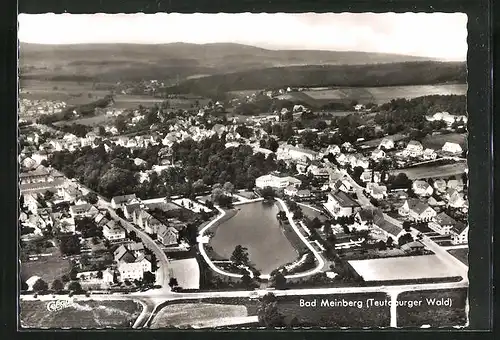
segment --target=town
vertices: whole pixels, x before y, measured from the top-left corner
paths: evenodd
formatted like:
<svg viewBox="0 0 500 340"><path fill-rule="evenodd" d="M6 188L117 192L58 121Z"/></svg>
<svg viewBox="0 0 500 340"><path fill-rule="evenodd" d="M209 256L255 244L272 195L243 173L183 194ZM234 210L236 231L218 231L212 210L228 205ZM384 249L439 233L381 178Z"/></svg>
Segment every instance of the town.
<svg viewBox="0 0 500 340"><path fill-rule="evenodd" d="M187 295L221 290L296 289L316 287L361 287L378 283L455 283L459 288L467 278L468 211L466 149L464 133L467 117L443 111L420 112L418 122L428 133L411 129L395 131L385 116L394 102L367 109L354 102L351 114L326 120L311 107L282 102L283 108L262 115L228 118L220 113L228 103L210 101L206 106L175 112L164 102L148 108L118 111L108 108L105 112L116 112L113 123L94 127L76 124L59 126L34 120L21 124L20 180L21 202L20 224L22 273L34 273L23 277L22 292L36 296L51 291L61 294L93 296L97 294L147 294L158 297L175 293ZM224 230L224 225L246 214L247 208L251 215L245 218L262 226L252 231ZM269 238L282 238L287 245L268 248L258 241L267 234ZM230 244L224 238L235 239L234 232L241 233L241 244ZM248 221L238 221L239 227L249 227ZM275 224L279 234L271 232ZM419 98L405 103L419 102Z"/></svg>

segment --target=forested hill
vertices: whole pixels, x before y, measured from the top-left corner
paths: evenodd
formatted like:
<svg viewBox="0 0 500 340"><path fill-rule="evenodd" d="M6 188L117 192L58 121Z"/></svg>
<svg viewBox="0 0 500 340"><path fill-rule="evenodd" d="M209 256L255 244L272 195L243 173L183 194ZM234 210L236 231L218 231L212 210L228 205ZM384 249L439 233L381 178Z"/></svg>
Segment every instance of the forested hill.
<svg viewBox="0 0 500 340"><path fill-rule="evenodd" d="M316 65L304 66L276 67L257 70L215 75L196 79L190 79L167 89L171 93L194 93L202 95L208 95L241 90L276 89L289 86L296 87L312 87L335 86L360 87L419 85L426 85L442 83L466 83L466 62L447 62L423 61L419 62L390 63L363 65Z"/></svg>

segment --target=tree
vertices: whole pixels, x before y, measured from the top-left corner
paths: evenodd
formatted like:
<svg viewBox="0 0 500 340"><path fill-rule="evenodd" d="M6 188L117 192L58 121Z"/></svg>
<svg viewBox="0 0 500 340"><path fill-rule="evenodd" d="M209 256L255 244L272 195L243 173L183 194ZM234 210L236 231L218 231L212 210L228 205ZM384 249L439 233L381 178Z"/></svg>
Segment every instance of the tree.
<svg viewBox="0 0 500 340"><path fill-rule="evenodd" d="M264 296L258 310L258 317L259 323L266 327L279 327L284 325L284 318L279 312L277 302L275 296L269 297L265 297L271 293Z"/></svg>
<svg viewBox="0 0 500 340"><path fill-rule="evenodd" d="M403 235L398 239L398 245L401 246L405 244L409 243L413 241L413 236L409 233L407 233Z"/></svg>
<svg viewBox="0 0 500 340"><path fill-rule="evenodd" d="M387 247L390 248L392 247L394 242L393 238L389 236L386 242Z"/></svg>
<svg viewBox="0 0 500 340"><path fill-rule="evenodd" d="M277 289L284 289L286 286L286 279L281 271L277 271L272 275L271 280L271 287L275 287Z"/></svg>
<svg viewBox="0 0 500 340"><path fill-rule="evenodd" d="M149 271L147 271L143 273L143 280L144 284L151 285L149 284L154 284L156 278L154 274Z"/></svg>
<svg viewBox="0 0 500 340"><path fill-rule="evenodd" d="M100 270L99 270L96 275L96 276L98 279L102 279L103 277L103 272Z"/></svg>
<svg viewBox="0 0 500 340"><path fill-rule="evenodd" d="M46 192L45 190L44 196L44 200L46 201L52 199L54 197L54 193L48 190Z"/></svg>
<svg viewBox="0 0 500 340"><path fill-rule="evenodd" d="M402 225L404 230L408 232L411 230L411 222L407 221L404 221Z"/></svg>
<svg viewBox="0 0 500 340"><path fill-rule="evenodd" d="M322 227L322 224L320 220L316 217L309 223L309 227L312 229L318 229Z"/></svg>
<svg viewBox="0 0 500 340"><path fill-rule="evenodd" d="M175 277L171 277L168 284L172 290L173 288L178 286L178 282L176 278Z"/></svg>
<svg viewBox="0 0 500 340"><path fill-rule="evenodd" d="M247 248L244 247L240 245L237 245L234 250L230 258L230 259L234 264L239 265L247 265L249 261L248 253L247 252Z"/></svg>
<svg viewBox="0 0 500 340"><path fill-rule="evenodd" d="M81 284L77 281L73 281L69 283L68 288L71 291L77 292L81 292L83 290Z"/></svg>
<svg viewBox="0 0 500 340"><path fill-rule="evenodd" d="M253 288L254 284L254 282L252 278L250 276L248 272L244 274L241 279L241 283L243 286L244 287L249 288Z"/></svg>
<svg viewBox="0 0 500 340"><path fill-rule="evenodd" d="M231 194L232 195L235 189L234 185L230 182L226 182L223 187L223 190L227 193Z"/></svg>
<svg viewBox="0 0 500 340"><path fill-rule="evenodd" d="M274 197L275 197L275 192L273 188L269 187L266 187L261 190L261 195L266 199L270 199Z"/></svg>
<svg viewBox="0 0 500 340"><path fill-rule="evenodd" d="M59 279L54 279L54 280L51 285L52 290L58 292L64 289L64 285L62 281Z"/></svg>
<svg viewBox="0 0 500 340"><path fill-rule="evenodd" d="M48 284L42 279L38 279L33 285L33 290L36 292L44 292L48 290Z"/></svg>
<svg viewBox="0 0 500 340"><path fill-rule="evenodd" d="M80 254L80 241L78 236L76 235L65 235L59 237L59 247L61 252L65 255L71 255Z"/></svg>
<svg viewBox="0 0 500 340"><path fill-rule="evenodd" d="M98 200L98 198L97 194L93 192L90 192L86 195L85 199L86 199L88 203L93 204L97 204Z"/></svg>
<svg viewBox="0 0 500 340"><path fill-rule="evenodd" d="M62 282L66 283L70 281L70 277L66 274L62 275L61 278Z"/></svg>

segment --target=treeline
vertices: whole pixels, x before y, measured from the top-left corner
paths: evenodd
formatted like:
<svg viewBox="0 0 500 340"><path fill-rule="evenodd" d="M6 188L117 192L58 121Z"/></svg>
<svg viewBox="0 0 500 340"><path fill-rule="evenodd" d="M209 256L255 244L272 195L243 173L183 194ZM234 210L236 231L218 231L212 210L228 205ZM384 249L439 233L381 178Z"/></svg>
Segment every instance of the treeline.
<svg viewBox="0 0 500 340"><path fill-rule="evenodd" d="M422 138L434 130L446 127L446 123L440 121L430 122L426 121L426 116L439 112L446 111L453 115L466 115L466 95L432 95L428 96L419 97L408 100L403 98L391 100L390 102L380 105L376 110L380 112L375 116L374 121L384 129L387 133L392 134L403 132L418 131L416 138Z"/></svg>
<svg viewBox="0 0 500 340"><path fill-rule="evenodd" d="M387 86L420 85L454 82L466 83L466 64L462 62L449 62L423 61L421 62L410 62L363 65L320 65L277 67L225 74L219 74L201 78L188 80L169 88L170 93L194 93L202 95L210 95L214 93L242 90L270 88L284 88L289 86L298 87L322 87L329 86L364 87Z"/></svg>

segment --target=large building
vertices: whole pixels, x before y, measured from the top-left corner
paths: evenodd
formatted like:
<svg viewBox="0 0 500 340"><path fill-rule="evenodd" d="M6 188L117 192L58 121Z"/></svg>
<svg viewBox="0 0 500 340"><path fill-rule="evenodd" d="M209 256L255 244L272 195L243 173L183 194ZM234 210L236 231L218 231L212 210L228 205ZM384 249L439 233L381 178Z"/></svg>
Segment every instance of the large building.
<svg viewBox="0 0 500 340"><path fill-rule="evenodd" d="M337 217L346 216L350 216L356 213L360 208L360 204L344 192L339 190L340 191L333 192L328 194L328 201L324 204L325 208L329 211L332 216Z"/></svg>
<svg viewBox="0 0 500 340"><path fill-rule="evenodd" d="M259 177L255 182L256 187L262 189L266 187L270 187L274 189L283 189L289 186L293 186L298 187L301 185L301 181L293 177L289 176L284 176L282 177L270 174Z"/></svg>

